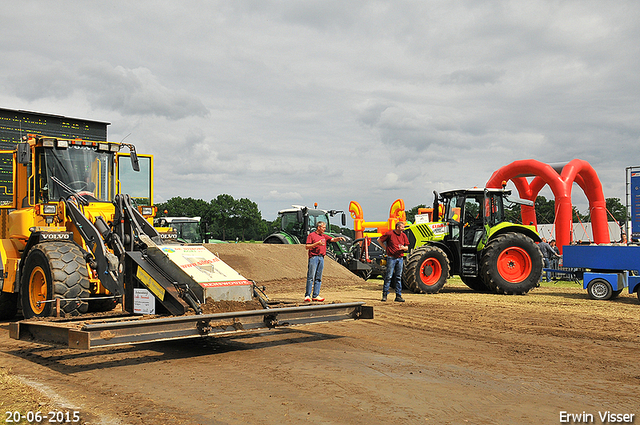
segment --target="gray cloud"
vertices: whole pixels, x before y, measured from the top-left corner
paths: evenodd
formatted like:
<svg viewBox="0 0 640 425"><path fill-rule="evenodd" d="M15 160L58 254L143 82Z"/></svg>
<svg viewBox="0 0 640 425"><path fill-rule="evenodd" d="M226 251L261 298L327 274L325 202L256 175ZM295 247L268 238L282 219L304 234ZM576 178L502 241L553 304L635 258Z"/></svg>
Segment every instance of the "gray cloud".
<svg viewBox="0 0 640 425"><path fill-rule="evenodd" d="M93 108L117 112L124 115L153 115L176 120L191 116L205 117L210 113L198 97L183 90L175 90L164 86L150 70L142 67L131 69L127 69L121 66L112 66L106 62L84 63L79 66L72 67L56 61L40 66L26 69L17 74L7 76L15 96L32 102L48 98L59 100L67 99L77 92L86 99Z"/></svg>
<svg viewBox="0 0 640 425"><path fill-rule="evenodd" d="M210 200L222 192L256 201L267 219L292 202L346 209L350 200L359 200L371 220L385 219L392 200L403 197L408 207L431 202L431 191L482 185L496 169L518 159L532 158L551 163L579 158L589 161L603 179L605 196L625 198L624 167L640 162L635 153L640 136L640 84L637 77L640 58L640 4L632 1L550 2L541 0L420 2L408 1L304 1L249 0L183 3L150 1L100 3L68 2L75 14L52 3L27 0L6 6L0 19L3 65L0 69L0 106L110 121L109 136L119 141L127 135L141 150L155 155L157 196L189 196Z"/></svg>

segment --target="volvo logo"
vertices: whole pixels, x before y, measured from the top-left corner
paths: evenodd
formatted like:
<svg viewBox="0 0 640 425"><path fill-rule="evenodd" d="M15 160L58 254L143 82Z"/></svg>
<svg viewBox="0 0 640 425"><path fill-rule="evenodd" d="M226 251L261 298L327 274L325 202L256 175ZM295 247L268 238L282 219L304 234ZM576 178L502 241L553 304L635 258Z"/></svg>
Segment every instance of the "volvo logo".
<svg viewBox="0 0 640 425"><path fill-rule="evenodd" d="M48 240L71 240L72 236L71 237L72 233L41 233L40 235L40 239L41 241Z"/></svg>

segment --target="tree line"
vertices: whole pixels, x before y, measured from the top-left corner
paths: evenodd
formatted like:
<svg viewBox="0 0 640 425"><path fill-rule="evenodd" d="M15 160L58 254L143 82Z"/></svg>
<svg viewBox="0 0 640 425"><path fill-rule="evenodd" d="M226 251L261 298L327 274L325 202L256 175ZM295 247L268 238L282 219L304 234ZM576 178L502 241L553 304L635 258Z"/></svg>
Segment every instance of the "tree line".
<svg viewBox="0 0 640 425"><path fill-rule="evenodd" d="M207 235L207 239L217 239L225 241L239 240L244 241L262 241L280 227L281 220L279 217L272 221L264 220L257 204L246 198L235 199L232 195L222 194L208 202L201 199L174 197L165 202L156 204L158 210L157 217L201 217L200 228L202 235ZM344 228L331 224L330 231L344 234L353 238L355 233L352 229Z"/></svg>
<svg viewBox="0 0 640 425"><path fill-rule="evenodd" d="M201 199L174 197L163 203L157 204L158 212L157 217L201 217L201 232L210 238L224 240L261 241L280 227L280 218L270 221L263 219L256 203L246 198L236 199L227 194L222 194L208 202ZM552 198L548 200L543 196L538 196L535 203L536 216L538 224L550 224L555 222L555 202ZM630 218L627 209L621 202L619 198L606 198L606 204L608 220L615 220L621 225ZM521 223L520 204L505 205L506 220L517 223ZM354 230L331 224L331 232L340 233L353 238ZM414 222L419 208L425 208L425 204L420 204L406 211L406 215L409 222ZM589 215L580 213L574 206L573 223L590 221Z"/></svg>

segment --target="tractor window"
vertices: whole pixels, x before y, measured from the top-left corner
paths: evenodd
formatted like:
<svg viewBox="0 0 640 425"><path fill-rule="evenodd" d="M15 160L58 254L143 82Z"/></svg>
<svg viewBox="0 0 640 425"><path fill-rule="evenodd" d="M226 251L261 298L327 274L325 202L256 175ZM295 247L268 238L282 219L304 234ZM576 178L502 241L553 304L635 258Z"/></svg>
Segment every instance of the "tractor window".
<svg viewBox="0 0 640 425"><path fill-rule="evenodd" d="M291 213L282 213L282 230L288 233L296 236L300 236L301 231L302 227L302 223L297 221L297 215L296 211Z"/></svg>
<svg viewBox="0 0 640 425"><path fill-rule="evenodd" d="M177 233L179 238L189 243L202 243L202 239L200 235L199 223L195 222L182 222L178 223L171 223L171 227L175 229Z"/></svg>
<svg viewBox="0 0 640 425"><path fill-rule="evenodd" d="M484 218L482 212L482 208L484 200L484 196L482 194L466 198L464 210L463 231L463 245L468 246L476 246L483 234L484 230Z"/></svg>
<svg viewBox="0 0 640 425"><path fill-rule="evenodd" d="M36 149L36 175L40 178L36 178L36 186L37 202L55 201L77 194L92 202L98 201L111 202L114 195L113 152L100 152L90 146L78 146L74 145L66 149L40 148Z"/></svg>
<svg viewBox="0 0 640 425"><path fill-rule="evenodd" d="M459 240L460 236L460 229L458 224L461 220L460 214L462 210L464 203L464 198L457 195L453 195L446 203L446 221L450 223L449 228L449 233L452 240Z"/></svg>
<svg viewBox="0 0 640 425"><path fill-rule="evenodd" d="M313 231L318 228L317 227L317 223L321 221L325 222L327 226L327 232L330 232L330 224L327 215L323 213L316 215L311 211L310 210L309 217L309 232Z"/></svg>
<svg viewBox="0 0 640 425"><path fill-rule="evenodd" d="M468 198L465 200L464 217L464 225L468 226L483 222L483 218L481 212L481 208L483 200L482 194L481 196Z"/></svg>
<svg viewBox="0 0 640 425"><path fill-rule="evenodd" d="M489 225L494 226L505 220L504 219L504 214L503 199L501 194L489 194L485 201L485 213Z"/></svg>

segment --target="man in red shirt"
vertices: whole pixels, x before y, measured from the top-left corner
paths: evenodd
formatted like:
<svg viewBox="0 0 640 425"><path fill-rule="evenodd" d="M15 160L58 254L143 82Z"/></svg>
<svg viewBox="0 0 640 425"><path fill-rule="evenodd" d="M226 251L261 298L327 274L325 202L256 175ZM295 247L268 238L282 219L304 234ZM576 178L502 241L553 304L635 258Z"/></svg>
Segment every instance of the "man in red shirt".
<svg viewBox="0 0 640 425"><path fill-rule="evenodd" d="M386 271L383 288L383 293L381 301L386 302L392 277L394 281L396 295L395 302L405 302L401 295L402 285L401 279L403 270L403 258L404 254L409 248L409 242L407 236L403 232L405 225L403 222L398 222L393 231L389 231L377 239L378 243L386 250L387 258Z"/></svg>
<svg viewBox="0 0 640 425"><path fill-rule="evenodd" d="M324 257L326 253L326 243L344 240L344 237L338 237L334 238L324 233L326 229L326 223L319 221L315 232L311 232L308 236L306 242L306 248L308 251L308 270L305 297L304 302L317 301L324 302L324 298L319 295L321 286L321 282L324 263Z"/></svg>

